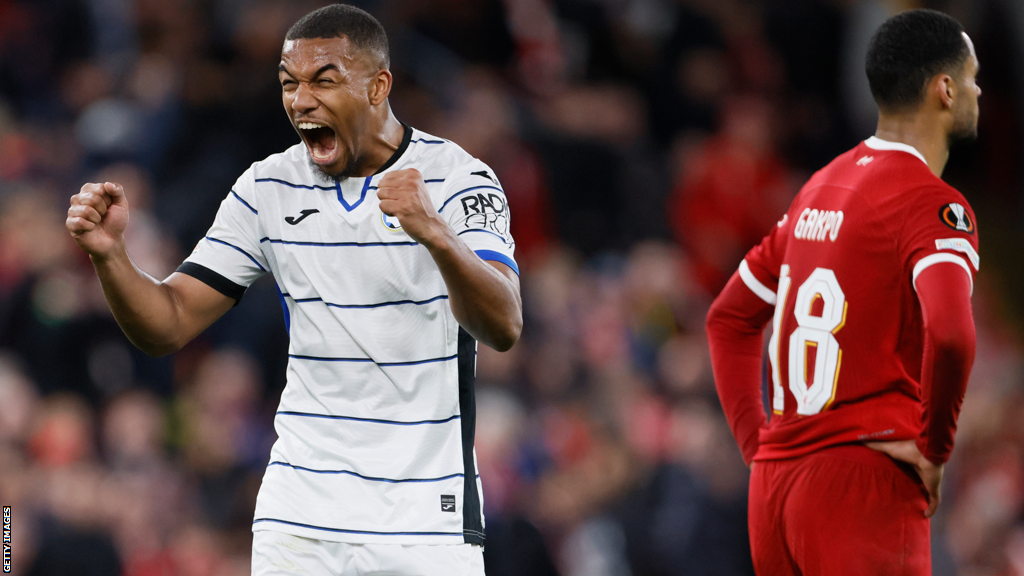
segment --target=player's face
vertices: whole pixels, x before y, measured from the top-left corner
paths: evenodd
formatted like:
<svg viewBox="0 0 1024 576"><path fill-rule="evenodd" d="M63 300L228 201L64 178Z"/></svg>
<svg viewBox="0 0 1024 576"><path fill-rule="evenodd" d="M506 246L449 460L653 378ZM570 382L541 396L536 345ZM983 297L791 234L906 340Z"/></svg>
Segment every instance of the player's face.
<svg viewBox="0 0 1024 576"><path fill-rule="evenodd" d="M349 176L363 151L362 143L366 134L372 106L368 95L374 75L378 70L369 56L356 50L346 37L319 39L303 39L286 41L283 47L279 73L285 110L307 148L311 161L316 168L331 176Z"/></svg>
<svg viewBox="0 0 1024 576"><path fill-rule="evenodd" d="M954 116L953 123L949 136L950 143L974 140L977 136L977 129L979 114L978 98L981 94L981 90L976 83L976 79L979 68L979 64L973 43L965 32L963 37L969 49L969 56L965 62L961 77L958 82L960 90L953 110Z"/></svg>

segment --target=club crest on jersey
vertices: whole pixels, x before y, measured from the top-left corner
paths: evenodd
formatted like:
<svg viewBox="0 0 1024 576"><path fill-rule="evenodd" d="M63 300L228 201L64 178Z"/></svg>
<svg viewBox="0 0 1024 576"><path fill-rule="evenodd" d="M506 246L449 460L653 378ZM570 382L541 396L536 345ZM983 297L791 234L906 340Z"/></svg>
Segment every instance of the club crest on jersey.
<svg viewBox="0 0 1024 576"><path fill-rule="evenodd" d="M381 220L384 227L391 231L401 231L402 229L398 217L390 216L382 212L381 213Z"/></svg>
<svg viewBox="0 0 1024 576"><path fill-rule="evenodd" d="M958 203L950 203L942 206L939 212L940 220L947 226L955 230L973 234L975 228L974 223L964 206Z"/></svg>

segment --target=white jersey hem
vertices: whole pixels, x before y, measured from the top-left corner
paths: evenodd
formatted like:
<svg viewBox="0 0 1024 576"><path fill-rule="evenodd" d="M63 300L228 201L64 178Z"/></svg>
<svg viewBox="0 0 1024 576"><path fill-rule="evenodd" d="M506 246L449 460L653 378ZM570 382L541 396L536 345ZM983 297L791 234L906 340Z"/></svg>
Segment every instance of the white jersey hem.
<svg viewBox="0 0 1024 576"><path fill-rule="evenodd" d="M335 529L324 529L314 528L267 520L254 523L252 527L253 532L265 531L278 532L318 540L355 544L433 545L453 545L466 543L464 534L459 533L428 535L430 534L414 534L406 533L382 534L342 531Z"/></svg>

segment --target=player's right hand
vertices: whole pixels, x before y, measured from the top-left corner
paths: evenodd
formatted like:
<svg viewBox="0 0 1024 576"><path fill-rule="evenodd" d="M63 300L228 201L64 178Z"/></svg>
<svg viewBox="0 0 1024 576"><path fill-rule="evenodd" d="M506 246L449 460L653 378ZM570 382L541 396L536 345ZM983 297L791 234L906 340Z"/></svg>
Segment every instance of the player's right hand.
<svg viewBox="0 0 1024 576"><path fill-rule="evenodd" d="M868 447L883 452L895 460L901 461L911 465L916 471L928 493L928 506L925 512L925 517L929 518L934 515L940 502L940 488L945 465L932 463L921 453L914 440L872 442L864 443Z"/></svg>
<svg viewBox="0 0 1024 576"><path fill-rule="evenodd" d="M119 246L123 244L123 235L129 219L128 206L122 185L115 183L86 183L78 193L71 197L66 223L66 227L80 247L92 256L100 258L106 257Z"/></svg>

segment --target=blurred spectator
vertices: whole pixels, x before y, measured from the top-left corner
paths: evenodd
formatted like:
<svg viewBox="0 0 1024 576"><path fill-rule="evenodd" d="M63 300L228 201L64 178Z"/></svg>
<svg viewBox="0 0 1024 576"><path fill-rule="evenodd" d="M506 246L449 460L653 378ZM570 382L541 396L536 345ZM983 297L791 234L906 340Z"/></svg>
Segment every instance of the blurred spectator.
<svg viewBox="0 0 1024 576"><path fill-rule="evenodd" d="M458 143L469 152L482 160L494 169L508 200L510 209L515 215L511 222L511 232L516 244L516 258L521 267L529 269L540 255L551 248L555 240L555 224L557 216L553 211L552 201L544 168L535 149L521 139L517 131L516 109L507 89L499 78L485 71L478 70L467 75L465 92L458 107L443 118L435 131Z"/></svg>
<svg viewBox="0 0 1024 576"><path fill-rule="evenodd" d="M73 573L115 576L121 574L121 562L110 534L105 530L109 509L113 502L101 496L104 472L95 461L93 417L86 403L79 398L69 395L53 395L43 403L28 445L29 452L38 469L37 496L44 512L39 548L28 574L41 576Z"/></svg>
<svg viewBox="0 0 1024 576"><path fill-rule="evenodd" d="M187 465L194 476L198 500L197 512L213 527L223 528L249 526L258 486L251 471L262 471L268 462L271 441L266 422L256 419L256 409L262 388L254 361L242 352L225 350L209 354L201 362L190 385L180 396L176 409L182 428L182 435L178 438Z"/></svg>
<svg viewBox="0 0 1024 576"><path fill-rule="evenodd" d="M525 434L526 414L524 407L514 396L500 389L482 388L477 395L479 421L488 423L478 430L475 446L481 476L490 479L484 485L487 544L484 551L485 569L492 576L553 576L557 571L543 538L537 528L526 519L531 508L523 493L524 480L517 468L520 446Z"/></svg>
<svg viewBox="0 0 1024 576"><path fill-rule="evenodd" d="M785 212L796 190L795 176L778 155L774 141L773 122L776 114L765 99L753 96L731 97L723 109L721 132L697 143L681 142L678 152L678 176L670 210L674 234L691 256L697 283L709 294L718 294L748 249L758 243Z"/></svg>
<svg viewBox="0 0 1024 576"><path fill-rule="evenodd" d="M38 399L35 384L29 380L22 370L16 358L8 355L0 355L0 403L4 408L0 413L0 441L4 446L12 448L24 446L30 431L29 427L37 408Z"/></svg>

